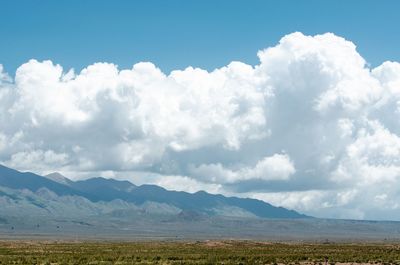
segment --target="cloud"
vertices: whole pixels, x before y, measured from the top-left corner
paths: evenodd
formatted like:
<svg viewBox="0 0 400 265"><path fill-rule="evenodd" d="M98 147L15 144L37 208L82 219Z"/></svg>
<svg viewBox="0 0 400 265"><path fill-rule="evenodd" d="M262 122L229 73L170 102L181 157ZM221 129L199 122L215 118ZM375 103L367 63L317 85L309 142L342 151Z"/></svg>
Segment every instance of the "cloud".
<svg viewBox="0 0 400 265"><path fill-rule="evenodd" d="M369 124L370 128L364 128L359 130L356 140L347 147L346 154L340 161L337 169L333 174L333 180L340 182L346 181L355 182L361 185L369 186L378 184L391 183L395 184L400 178L400 138L383 127L380 123L371 121Z"/></svg>
<svg viewBox="0 0 400 265"><path fill-rule="evenodd" d="M52 167L62 166L68 162L68 154L62 153L55 153L54 151L50 150L45 151L41 150L34 150L36 151L19 152L12 155L10 161L9 166L16 168L21 168L29 170L29 168L34 168L38 170L45 170Z"/></svg>
<svg viewBox="0 0 400 265"><path fill-rule="evenodd" d="M236 170L229 169L220 164L203 164L197 167L191 166L190 173L194 176L206 182L223 184L241 182L251 180L263 180L267 181L272 180L288 180L291 175L296 172L293 164L289 157L285 154L274 154L273 156L265 157L261 160L253 167L241 167Z"/></svg>
<svg viewBox="0 0 400 265"><path fill-rule="evenodd" d="M193 191L202 189L231 195L255 197L317 216L380 219L391 218L400 220L398 209L400 178L399 154L400 150L400 63L388 61L371 70L352 42L330 33L310 37L298 32L284 36L277 45L258 52L259 64L252 66L237 61L212 71L191 67L166 74L150 62L140 62L127 69L120 69L112 63L94 63L78 73L49 61L30 60L18 68L13 78L0 67L0 162L20 169L40 172L61 171L76 176L89 172L93 175L109 172L117 178L128 178L140 183L153 183L176 189Z"/></svg>
<svg viewBox="0 0 400 265"><path fill-rule="evenodd" d="M173 71L168 77L150 63L138 63L130 70L119 71L114 64L97 63L86 68L77 76L71 70L64 74L62 67L49 61L40 62L32 60L18 68L15 78L15 83L9 88L4 97L4 110L2 118L7 125L2 128L11 137L22 131L22 141L33 149L50 147L57 152L73 152L72 147L80 146L80 158L90 162L92 169L105 166L114 169L146 168L154 165L167 150L180 151L198 149L206 146L219 145L223 148L237 151L244 140L266 138L264 110L264 92L252 89L258 82L254 76L252 67L241 63L234 63L210 73L199 69L188 68L183 71ZM25 146L14 147L13 153L27 150ZM73 166L81 167L79 161L71 161Z"/></svg>

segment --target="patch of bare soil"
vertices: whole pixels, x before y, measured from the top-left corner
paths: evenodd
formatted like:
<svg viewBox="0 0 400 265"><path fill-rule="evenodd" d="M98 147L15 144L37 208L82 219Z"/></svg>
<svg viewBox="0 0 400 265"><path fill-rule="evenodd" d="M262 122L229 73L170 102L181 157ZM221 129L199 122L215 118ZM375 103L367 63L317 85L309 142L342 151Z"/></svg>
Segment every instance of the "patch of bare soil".
<svg viewBox="0 0 400 265"><path fill-rule="evenodd" d="M208 240L203 243L203 244L208 247L224 247L232 245L228 243L229 242L219 241L214 241Z"/></svg>

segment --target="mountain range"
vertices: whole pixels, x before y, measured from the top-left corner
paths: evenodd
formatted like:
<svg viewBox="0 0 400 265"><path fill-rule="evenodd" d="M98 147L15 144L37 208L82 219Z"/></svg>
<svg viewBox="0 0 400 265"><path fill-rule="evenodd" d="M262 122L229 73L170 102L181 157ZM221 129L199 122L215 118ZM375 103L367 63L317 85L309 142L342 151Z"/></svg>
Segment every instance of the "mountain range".
<svg viewBox="0 0 400 265"><path fill-rule="evenodd" d="M65 213L74 214L74 210L81 215L85 214L91 216L98 214L111 214L124 210L130 214L145 211L159 215L186 216L190 213L195 216L223 216L257 218L306 218L308 217L295 211L273 206L260 200L230 197L226 197L222 195L215 195L202 191L191 193L176 191L170 191L155 185L145 185L137 186L128 181L123 181L98 177L84 180L73 181L56 172L46 176L42 176L28 172L22 172L0 165L0 196L3 205L0 214L5 215L12 214L5 209L18 210L19 214L28 213L41 215L45 214L56 216ZM57 203L57 210L51 207ZM64 209L60 213L59 209Z"/></svg>
<svg viewBox="0 0 400 265"><path fill-rule="evenodd" d="M54 173L44 176L28 172L22 172L0 165L0 239L35 238L66 239L114 239L118 240L157 239L226 239L295 240L346 240L350 241L359 240L375 241L400 240L400 222L382 221L345 220L323 219L310 217L292 210L273 206L263 201L245 198L229 197L211 194L201 191L194 193L167 190L155 185L144 185L138 186L128 181L100 178L73 181L58 173Z"/></svg>

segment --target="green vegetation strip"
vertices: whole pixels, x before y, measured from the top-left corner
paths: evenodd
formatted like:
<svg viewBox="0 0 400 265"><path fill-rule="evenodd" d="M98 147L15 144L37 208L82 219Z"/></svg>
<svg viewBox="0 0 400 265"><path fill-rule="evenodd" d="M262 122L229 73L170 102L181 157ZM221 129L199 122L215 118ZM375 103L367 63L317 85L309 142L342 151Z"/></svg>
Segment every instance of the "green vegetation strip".
<svg viewBox="0 0 400 265"><path fill-rule="evenodd" d="M40 242L36 241L26 242L6 242L0 242L0 264L294 264L332 264L345 263L400 264L400 245L394 244L291 244L226 241L188 242L148 242L126 243L102 243L84 242L76 243L54 242Z"/></svg>

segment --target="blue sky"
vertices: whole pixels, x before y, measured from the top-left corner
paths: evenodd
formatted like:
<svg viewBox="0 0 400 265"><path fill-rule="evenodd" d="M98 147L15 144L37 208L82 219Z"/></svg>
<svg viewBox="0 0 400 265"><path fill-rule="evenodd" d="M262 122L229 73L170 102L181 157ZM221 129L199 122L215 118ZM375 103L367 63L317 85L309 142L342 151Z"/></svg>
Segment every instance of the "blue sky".
<svg viewBox="0 0 400 265"><path fill-rule="evenodd" d="M358 50L368 62L375 66L386 60L400 60L400 17L398 13L400 9L400 2L395 0L377 1L362 0L346 1L228 1L224 0L218 1L96 1L58 1L44 0L40 1L2 0L1 5L0 28L1 39L0 46L0 60L6 70L12 74L18 66L32 58L41 59L51 59L67 68L73 67L78 70L90 64L100 61L113 62L124 68L130 67L135 63L141 61L151 61L167 72L173 69L181 69L191 65L211 70L225 65L234 59L254 65L258 63L256 52L263 48L275 45L283 35L297 31L312 35L328 32L350 39L358 46Z"/></svg>
<svg viewBox="0 0 400 265"><path fill-rule="evenodd" d="M73 179L101 176L129 180L136 184L151 183L170 189L194 192L201 190L228 195L256 198L314 216L363 219L400 219L400 23L399 19L400 1L105 1L15 1L0 1L0 163L16 169L45 174L57 171Z"/></svg>

